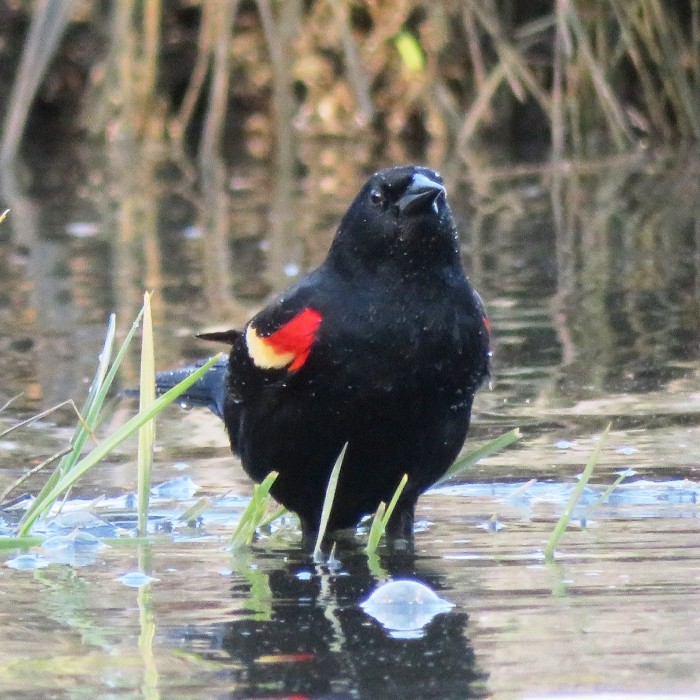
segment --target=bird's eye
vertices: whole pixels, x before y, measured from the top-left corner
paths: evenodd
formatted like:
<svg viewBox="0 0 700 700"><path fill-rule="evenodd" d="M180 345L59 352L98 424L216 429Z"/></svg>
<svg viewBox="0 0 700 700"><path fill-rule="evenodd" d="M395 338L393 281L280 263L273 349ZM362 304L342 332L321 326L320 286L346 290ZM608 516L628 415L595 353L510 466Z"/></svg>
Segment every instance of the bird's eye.
<svg viewBox="0 0 700 700"><path fill-rule="evenodd" d="M370 193L370 200L373 204L378 205L384 202L384 197L382 192L378 189L373 189Z"/></svg>

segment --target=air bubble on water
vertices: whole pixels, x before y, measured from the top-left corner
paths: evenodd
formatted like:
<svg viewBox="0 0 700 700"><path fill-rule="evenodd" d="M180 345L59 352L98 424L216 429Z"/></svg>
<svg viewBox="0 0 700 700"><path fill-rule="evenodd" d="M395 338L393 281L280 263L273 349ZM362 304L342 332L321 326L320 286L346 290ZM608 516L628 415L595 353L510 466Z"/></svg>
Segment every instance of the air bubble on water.
<svg viewBox="0 0 700 700"><path fill-rule="evenodd" d="M151 489L151 494L156 497L182 500L190 498L199 490L199 486L188 476L182 476L164 482Z"/></svg>
<svg viewBox="0 0 700 700"><path fill-rule="evenodd" d="M129 587L138 588L142 587L152 582L160 580L139 571L132 571L134 572L129 572L118 578L116 580Z"/></svg>
<svg viewBox="0 0 700 700"><path fill-rule="evenodd" d="M7 561L6 565L11 568L18 570L34 570L47 567L51 562L40 555L34 554L21 554Z"/></svg>
<svg viewBox="0 0 700 700"><path fill-rule="evenodd" d="M107 522L88 510L82 509L70 512L66 512L61 514L55 518L54 523L57 527L69 529L81 528L85 529L90 528L95 528L109 526Z"/></svg>
<svg viewBox="0 0 700 700"><path fill-rule="evenodd" d="M411 580L395 580L379 585L366 600L360 604L364 611L388 630L392 637L407 639L422 637L424 629L436 615L449 611L455 605L438 597L428 586L420 582Z"/></svg>
<svg viewBox="0 0 700 700"><path fill-rule="evenodd" d="M68 535L58 535L49 538L42 543L42 549L47 559L54 563L64 564L73 567L80 567L92 565L96 562L97 553L108 546L92 534L80 530L76 530Z"/></svg>
<svg viewBox="0 0 700 700"><path fill-rule="evenodd" d="M59 535L48 538L42 543L42 547L47 550L62 550L82 548L103 548L108 547L96 537L90 533L80 530L76 530L68 535Z"/></svg>

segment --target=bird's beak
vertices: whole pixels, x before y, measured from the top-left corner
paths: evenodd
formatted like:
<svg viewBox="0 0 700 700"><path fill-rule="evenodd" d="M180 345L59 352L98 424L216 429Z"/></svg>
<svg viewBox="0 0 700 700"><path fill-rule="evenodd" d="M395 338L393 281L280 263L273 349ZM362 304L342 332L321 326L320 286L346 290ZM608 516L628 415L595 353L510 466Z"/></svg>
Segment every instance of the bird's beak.
<svg viewBox="0 0 700 700"><path fill-rule="evenodd" d="M422 174L418 173L413 176L412 182L397 203L400 214L412 213L430 208L437 214L437 199L440 195L445 193L445 189L443 185Z"/></svg>

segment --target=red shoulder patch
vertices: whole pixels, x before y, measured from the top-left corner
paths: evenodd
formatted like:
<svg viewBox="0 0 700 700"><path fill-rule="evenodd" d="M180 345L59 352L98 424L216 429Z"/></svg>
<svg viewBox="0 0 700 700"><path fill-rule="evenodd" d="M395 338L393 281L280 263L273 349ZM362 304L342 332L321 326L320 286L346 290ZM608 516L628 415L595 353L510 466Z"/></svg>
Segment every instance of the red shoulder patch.
<svg viewBox="0 0 700 700"><path fill-rule="evenodd" d="M267 369L287 367L288 371L294 371L302 367L308 357L322 319L321 313L311 308L306 308L299 313L269 336L260 336L250 324L246 331L246 343L249 355L257 366Z"/></svg>

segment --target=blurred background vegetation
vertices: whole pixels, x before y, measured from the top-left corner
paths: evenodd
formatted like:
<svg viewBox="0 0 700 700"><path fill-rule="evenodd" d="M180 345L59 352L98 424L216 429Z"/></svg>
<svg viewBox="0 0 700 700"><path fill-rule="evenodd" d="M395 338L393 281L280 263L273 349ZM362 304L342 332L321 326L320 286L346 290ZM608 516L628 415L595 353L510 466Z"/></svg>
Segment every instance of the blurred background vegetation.
<svg viewBox="0 0 700 700"><path fill-rule="evenodd" d="M14 156L25 131L27 148L56 142L61 133L83 132L111 142L143 142L174 145L208 163L215 156L233 163L239 156L288 158L303 137L348 137L390 160L469 160L475 142L525 162L629 150L642 144L700 138L700 0L437 0L116 0L107 3L78 0L1 0L0 5L0 104L4 106L3 159Z"/></svg>
<svg viewBox="0 0 700 700"><path fill-rule="evenodd" d="M0 209L13 209L0 230L0 376L8 377L4 391L63 399L92 372L93 348L100 348L105 317L115 309L125 324L140 308L144 289L154 290L153 312L162 368L211 351L190 337L194 328L241 325L270 295L322 260L338 221L368 171L396 163L421 162L441 170L461 225L465 264L495 319L498 361L503 365L559 367L557 377L532 395L569 397L573 387L638 389L669 378L670 362L688 353L700 335L700 157L700 0L127 0L0 0Z"/></svg>

